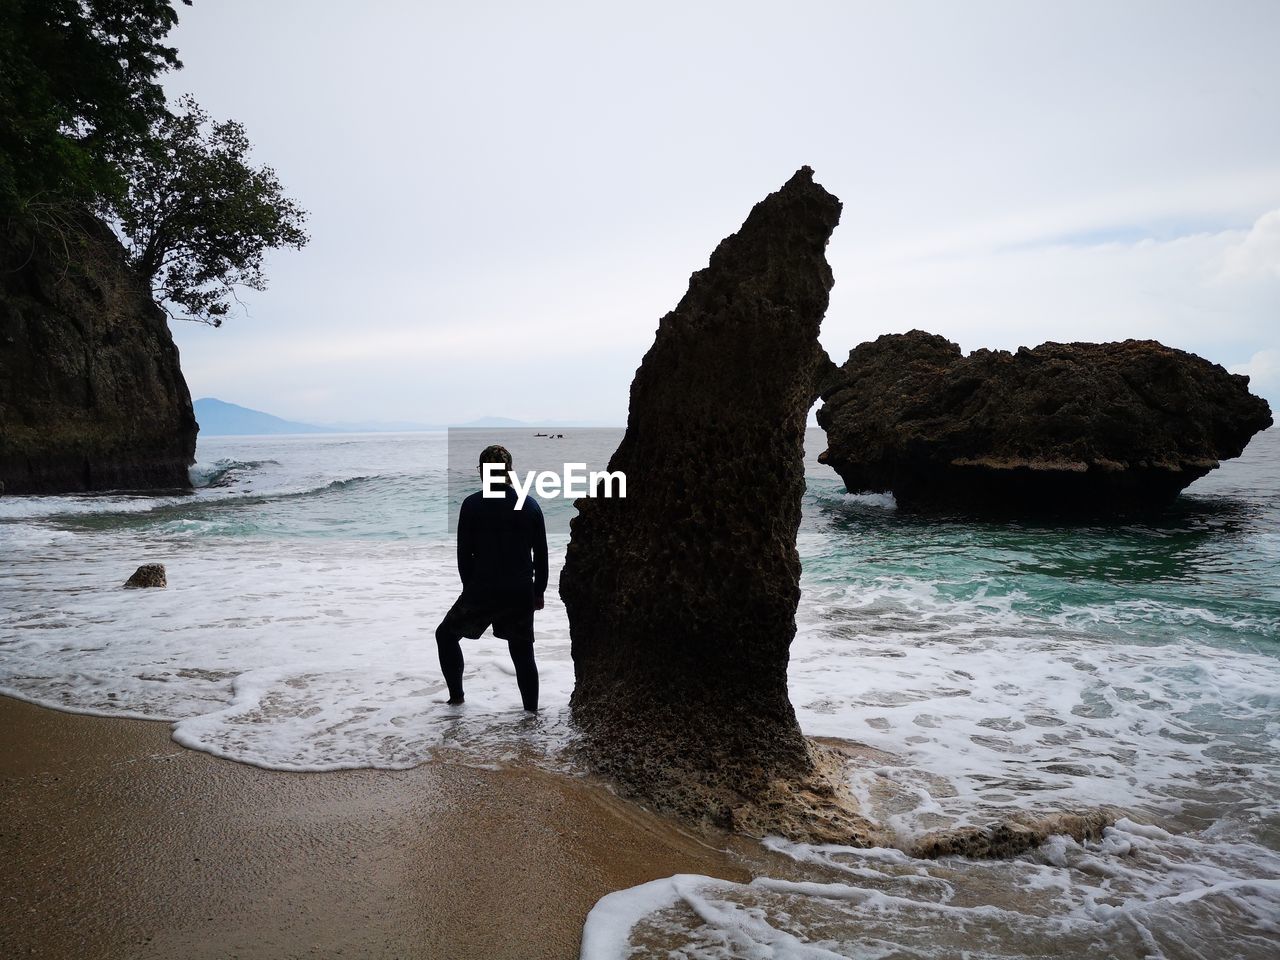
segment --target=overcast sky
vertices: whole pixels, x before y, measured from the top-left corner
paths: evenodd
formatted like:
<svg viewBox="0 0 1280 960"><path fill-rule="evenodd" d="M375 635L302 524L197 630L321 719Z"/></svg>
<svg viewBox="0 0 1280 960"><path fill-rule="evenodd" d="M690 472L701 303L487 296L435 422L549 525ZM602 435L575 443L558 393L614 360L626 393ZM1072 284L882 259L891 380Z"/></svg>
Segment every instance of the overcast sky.
<svg viewBox="0 0 1280 960"><path fill-rule="evenodd" d="M752 205L806 163L845 207L828 252L837 279L821 340L838 363L857 342L916 327L948 336L967 350L1065 340L1158 339L1254 376L1254 391L1280 402L1280 2L1073 2L484 3L195 0L172 37L186 66L166 81L172 96L190 92L216 116L243 120L257 150L311 214L309 248L271 256L271 287L220 329L173 323L193 396L213 396L298 420L393 419L460 421L484 415L625 421L629 383L662 315L673 307L718 241L738 228Z"/></svg>

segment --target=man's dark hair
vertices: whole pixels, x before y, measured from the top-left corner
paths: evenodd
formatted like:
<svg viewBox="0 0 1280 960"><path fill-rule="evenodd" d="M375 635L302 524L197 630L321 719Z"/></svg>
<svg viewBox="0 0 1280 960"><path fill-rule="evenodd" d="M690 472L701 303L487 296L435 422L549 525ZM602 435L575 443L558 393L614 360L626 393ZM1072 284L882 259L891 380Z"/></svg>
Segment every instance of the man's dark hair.
<svg viewBox="0 0 1280 960"><path fill-rule="evenodd" d="M483 471L483 464L490 463L502 464L504 468L502 479L504 483L510 483L508 474L513 468L513 461L510 452L503 446L495 444L487 447L480 453L478 464Z"/></svg>

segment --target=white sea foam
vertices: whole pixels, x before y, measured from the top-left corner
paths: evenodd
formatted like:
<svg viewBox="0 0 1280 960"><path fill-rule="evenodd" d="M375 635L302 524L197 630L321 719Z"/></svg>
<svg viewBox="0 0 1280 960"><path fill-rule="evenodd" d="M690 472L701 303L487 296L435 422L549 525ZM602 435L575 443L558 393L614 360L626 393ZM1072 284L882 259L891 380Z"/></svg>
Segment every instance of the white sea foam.
<svg viewBox="0 0 1280 960"><path fill-rule="evenodd" d="M896 510L897 506L895 497L890 493L860 493L854 494L846 493L842 495L842 502L851 505L863 506L887 510Z"/></svg>
<svg viewBox="0 0 1280 960"><path fill-rule="evenodd" d="M7 550L35 551L41 548L65 546L75 539L75 534L69 531L51 528L31 523L10 522L0 527L0 546Z"/></svg>
<svg viewBox="0 0 1280 960"><path fill-rule="evenodd" d="M1217 804L1261 814L1271 804L1268 785L1280 783L1280 762L1269 744L1280 699L1275 656L1212 647L1167 636L1149 644L1121 643L1028 616L1016 595L989 598L980 591L965 601L945 596L934 585L892 583L848 597L843 589L810 592L791 656L790 687L802 727L809 733L861 742L894 756L893 761L857 771L855 783L866 796L891 790L886 819L908 838L926 828L987 817L995 809L1033 805L1049 808L1104 804L1170 811L1193 800L1200 788L1213 785Z"/></svg>
<svg viewBox="0 0 1280 960"><path fill-rule="evenodd" d="M20 497L12 496L0 497L0 520L34 519L92 514L104 514L145 513L164 506L171 506L185 501L189 496L183 494L170 496L160 495L119 494L115 495L77 495L42 497ZM6 531L0 528L0 536L4 536Z"/></svg>
<svg viewBox="0 0 1280 960"><path fill-rule="evenodd" d="M637 954L708 958L768 957L788 960L814 956L945 958L949 957L1102 956L1142 958L1184 958L1217 955L1273 957L1280 912L1280 857L1250 845L1212 844L1121 821L1100 842L1081 845L1065 837L1055 838L1040 851L1011 862L916 861L898 851L795 844L774 838L766 846L791 860L761 866L800 873L805 879L758 876L748 885L686 874L608 895L589 916L584 933L582 960L613 960Z"/></svg>
<svg viewBox="0 0 1280 960"><path fill-rule="evenodd" d="M132 536L98 536L52 554L22 549L23 579L5 590L0 625L0 692L79 712L174 721L174 738L187 746L255 765L288 770L326 770L366 766L400 769L423 762L436 747L460 747L482 763L517 754L551 761L568 736L565 712L572 681L564 611L552 593L538 620L538 655L544 711L525 719L505 643L489 637L465 642L467 704L449 708L436 657L434 629L458 591L452 548L445 544L303 541L283 550L272 540L201 539L198 549L170 536L152 541L141 555ZM124 591L119 584L144 560L168 565L168 589Z"/></svg>

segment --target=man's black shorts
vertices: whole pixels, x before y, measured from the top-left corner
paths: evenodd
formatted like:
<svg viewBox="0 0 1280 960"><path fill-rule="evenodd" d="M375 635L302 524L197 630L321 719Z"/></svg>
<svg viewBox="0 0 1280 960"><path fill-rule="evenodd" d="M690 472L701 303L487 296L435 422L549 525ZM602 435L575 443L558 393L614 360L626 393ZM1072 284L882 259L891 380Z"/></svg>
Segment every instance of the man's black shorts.
<svg viewBox="0 0 1280 960"><path fill-rule="evenodd" d="M459 597L450 609L441 624L441 628L470 639L478 639L491 624L494 636L499 639L532 643L534 639L534 611L531 601L523 598L516 601L490 601L470 598L464 595Z"/></svg>

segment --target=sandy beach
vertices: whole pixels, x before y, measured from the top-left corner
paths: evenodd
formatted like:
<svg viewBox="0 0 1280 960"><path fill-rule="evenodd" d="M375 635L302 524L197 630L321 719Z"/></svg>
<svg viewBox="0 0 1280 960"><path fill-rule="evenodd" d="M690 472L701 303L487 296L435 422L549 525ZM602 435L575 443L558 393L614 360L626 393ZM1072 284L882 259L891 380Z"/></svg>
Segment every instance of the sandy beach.
<svg viewBox="0 0 1280 960"><path fill-rule="evenodd" d="M0 696L0 931L0 956L62 958L453 957L576 958L584 918L597 899L610 891L683 871L744 880L741 863L588 781L526 769L479 769L441 760L404 772L358 770L329 773L272 772L184 749L169 740L169 724L66 714Z"/></svg>

